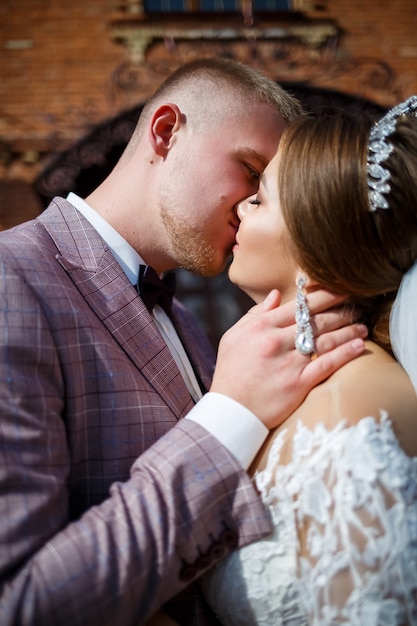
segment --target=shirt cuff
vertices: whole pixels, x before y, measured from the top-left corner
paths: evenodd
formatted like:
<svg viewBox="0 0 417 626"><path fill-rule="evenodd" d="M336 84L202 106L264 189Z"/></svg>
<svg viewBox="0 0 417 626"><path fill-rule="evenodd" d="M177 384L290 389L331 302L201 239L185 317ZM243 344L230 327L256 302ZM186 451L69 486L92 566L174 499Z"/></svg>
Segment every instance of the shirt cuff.
<svg viewBox="0 0 417 626"><path fill-rule="evenodd" d="M187 415L185 419L191 419L202 426L233 454L245 470L247 470L268 435L269 431L266 427L254 414L241 404L229 397L216 392L209 392L199 401Z"/></svg>

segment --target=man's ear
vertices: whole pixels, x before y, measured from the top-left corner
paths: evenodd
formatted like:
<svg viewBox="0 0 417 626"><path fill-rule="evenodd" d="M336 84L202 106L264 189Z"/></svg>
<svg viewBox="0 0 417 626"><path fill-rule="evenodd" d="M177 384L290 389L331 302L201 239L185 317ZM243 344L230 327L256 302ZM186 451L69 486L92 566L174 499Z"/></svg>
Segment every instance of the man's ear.
<svg viewBox="0 0 417 626"><path fill-rule="evenodd" d="M154 151L158 156L165 157L170 147L173 135L178 129L181 123L183 117L177 105L171 103L167 103L160 106L156 109L152 117L148 132L151 145Z"/></svg>

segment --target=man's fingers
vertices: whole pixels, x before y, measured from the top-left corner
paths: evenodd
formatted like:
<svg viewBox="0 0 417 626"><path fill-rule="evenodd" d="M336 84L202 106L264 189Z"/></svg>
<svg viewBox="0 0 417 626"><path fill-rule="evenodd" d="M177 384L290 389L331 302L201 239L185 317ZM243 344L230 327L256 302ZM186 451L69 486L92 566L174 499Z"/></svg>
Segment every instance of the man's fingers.
<svg viewBox="0 0 417 626"><path fill-rule="evenodd" d="M262 310L265 311L271 310L278 307L280 305L281 299L281 295L279 291L275 289L273 290L272 290L261 304Z"/></svg>
<svg viewBox="0 0 417 626"><path fill-rule="evenodd" d="M338 347L355 339L365 339L368 334L368 330L366 326L362 324L350 324L352 325L342 327L335 330L326 332L320 335L315 338L315 351L318 355L322 355Z"/></svg>
<svg viewBox="0 0 417 626"><path fill-rule="evenodd" d="M264 300L257 304L251 307L248 311L246 315L248 314L252 315L261 314L276 308L279 307L281 300L281 295L278 290L274 289L267 296Z"/></svg>
<svg viewBox="0 0 417 626"><path fill-rule="evenodd" d="M356 338L335 348L313 360L309 360L301 376L304 384L310 389L314 386L325 380L341 367L353 359L359 356L364 352L365 344L362 339Z"/></svg>
<svg viewBox="0 0 417 626"><path fill-rule="evenodd" d="M356 338L366 338L368 332L366 327L362 324L354 324L354 313L351 308L340 306L331 310L327 310L312 316L311 321L314 336L315 350L318 354L323 354L339 346ZM295 302L289 302L283 305L279 306L281 296L278 291L274 289L264 301L254 306L236 323L235 328L248 323L252 324L256 317L266 326L270 325L281 335L281 349L284 345L289 350L293 348L296 336L295 311ZM325 292L325 296L320 299L320 304L334 302L335 295Z"/></svg>
<svg viewBox="0 0 417 626"><path fill-rule="evenodd" d="M356 320L358 316L352 308L341 304L346 299L342 296L334 294L325 290L319 290L308 294L307 300L311 316L314 334L318 334L339 328L344 325L352 324ZM265 299L265 300L251 308L246 315L260 315L270 311L272 318L271 322L278 328L283 328L291 326L295 323L295 301L288 302L280 306L281 296L279 290L272 290Z"/></svg>
<svg viewBox="0 0 417 626"><path fill-rule="evenodd" d="M248 321L252 320L256 316L260 317L265 315L268 311L272 311L273 309L280 310L281 293L276 289L271 291L265 299L261 302L252 306L234 325L235 328L245 325ZM281 327L281 323L274 320L274 324L277 328ZM282 325L285 326L292 322L290 316L287 324Z"/></svg>
<svg viewBox="0 0 417 626"><path fill-rule="evenodd" d="M319 290L308 292L306 298L310 312L313 315L335 307L339 306L346 300L346 296L337 295L329 291L323 289L319 289Z"/></svg>
<svg viewBox="0 0 417 626"><path fill-rule="evenodd" d="M317 336L330 331L336 330L344 326L353 324L358 319L358 314L350 307L340 306L336 308L312 315L311 319L311 323L314 335Z"/></svg>

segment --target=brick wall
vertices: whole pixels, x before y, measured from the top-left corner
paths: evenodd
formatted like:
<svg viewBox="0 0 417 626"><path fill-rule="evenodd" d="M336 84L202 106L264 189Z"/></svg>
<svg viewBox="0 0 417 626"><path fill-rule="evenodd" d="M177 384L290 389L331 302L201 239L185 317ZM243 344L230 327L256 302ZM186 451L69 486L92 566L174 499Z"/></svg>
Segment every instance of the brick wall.
<svg viewBox="0 0 417 626"><path fill-rule="evenodd" d="M364 84L361 89L362 95L378 101L382 104L394 104L398 101L397 94L401 99L417 93L417 2L413 0L357 0L331 0L324 2L326 10L323 14L337 22L343 30L339 44L339 58L343 59L372 60L383 62L390 66L396 78L396 95L389 89L382 89L380 94L370 93ZM337 79L337 89L357 92L355 72L350 75Z"/></svg>
<svg viewBox="0 0 417 626"><path fill-rule="evenodd" d="M58 152L67 148L91 131L93 127L143 102L170 71L194 55L225 53L226 45L195 41L176 41L171 38L155 43L148 48L144 60L134 64L132 50L112 37L116 12L113 0L3 0L0 4L0 167L2 224L16 223L39 210L36 198L24 192L24 201L12 201L12 196L31 184ZM417 91L417 9L415 0L379 0L378 5L372 0L321 0L322 9L304 14L313 22L334 24L338 32L326 45L299 49L293 56L276 54L278 43L258 41L255 53L253 44L238 42L232 46L234 55L258 66L278 80L302 80L314 85L364 97L383 105L390 105Z"/></svg>

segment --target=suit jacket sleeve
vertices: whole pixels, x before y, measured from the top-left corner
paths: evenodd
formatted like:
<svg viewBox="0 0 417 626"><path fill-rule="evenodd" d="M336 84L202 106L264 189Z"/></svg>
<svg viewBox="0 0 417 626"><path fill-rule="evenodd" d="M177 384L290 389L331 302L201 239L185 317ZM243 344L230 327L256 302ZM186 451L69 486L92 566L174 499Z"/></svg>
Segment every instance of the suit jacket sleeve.
<svg viewBox="0 0 417 626"><path fill-rule="evenodd" d="M107 499L89 508L79 518L72 520L69 514L68 477L74 464L64 414L76 400L67 393L59 339L50 330L48 311L34 294L33 287L3 262L0 266L1 299L0 306L1 351L0 371L0 621L2 625L118 625L141 624L160 606L231 549L257 539L270 531L270 522L248 476L226 450L200 426L188 420L182 420L134 461L128 480L113 483ZM84 379L88 374L84 354L79 353ZM98 473L109 470L97 457Z"/></svg>

